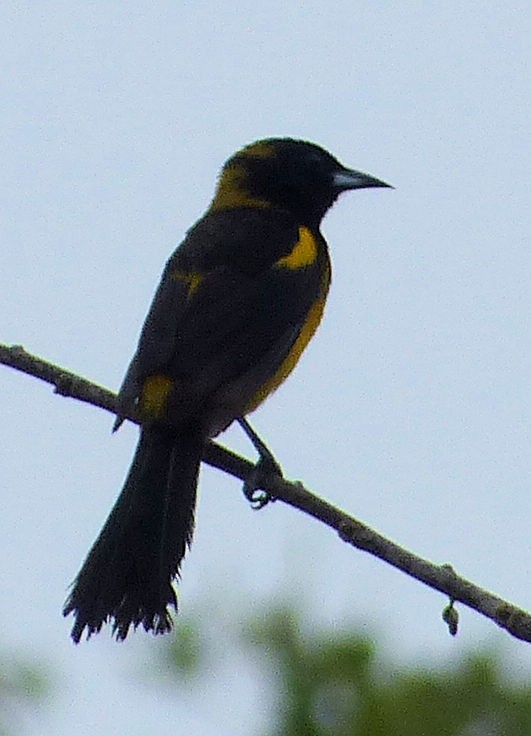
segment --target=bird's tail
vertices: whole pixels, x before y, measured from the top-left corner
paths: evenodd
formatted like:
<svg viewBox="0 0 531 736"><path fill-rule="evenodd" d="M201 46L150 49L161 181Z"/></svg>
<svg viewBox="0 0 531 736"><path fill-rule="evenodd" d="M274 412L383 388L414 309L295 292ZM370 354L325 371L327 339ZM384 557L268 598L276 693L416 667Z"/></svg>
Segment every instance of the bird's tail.
<svg viewBox="0 0 531 736"><path fill-rule="evenodd" d="M197 424L178 428L146 427L142 429L135 455L122 491L74 583L63 612L65 616L74 612L75 621L71 634L74 641L79 642L85 629L88 637L99 630L105 622L111 621L118 641L125 639L130 626L142 624L145 630L163 634L173 626L168 606L177 607L177 599L172 584L193 534L197 479L205 437Z"/></svg>

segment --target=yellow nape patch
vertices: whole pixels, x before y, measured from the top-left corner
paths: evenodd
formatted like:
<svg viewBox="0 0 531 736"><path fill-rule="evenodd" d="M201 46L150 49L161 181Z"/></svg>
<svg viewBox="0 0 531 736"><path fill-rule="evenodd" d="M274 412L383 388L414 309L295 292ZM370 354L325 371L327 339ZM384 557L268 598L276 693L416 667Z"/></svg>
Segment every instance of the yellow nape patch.
<svg viewBox="0 0 531 736"><path fill-rule="evenodd" d="M310 265L315 262L318 253L316 241L311 231L302 225L299 229L299 238L297 242L290 253L276 261L275 266L281 268L285 268L295 270Z"/></svg>
<svg viewBox="0 0 531 736"><path fill-rule="evenodd" d="M241 156L247 156L257 158L270 158L275 156L275 146L270 143L262 141L255 143L251 144L243 149L239 154Z"/></svg>
<svg viewBox="0 0 531 736"><path fill-rule="evenodd" d="M176 271L171 274L172 279L182 282L188 286L188 293L187 297L190 298L196 291L204 279L206 274L199 272Z"/></svg>
<svg viewBox="0 0 531 736"><path fill-rule="evenodd" d="M241 207L253 207L266 208L272 206L266 199L256 198L251 196L248 191L246 181L246 169L242 164L230 163L222 172L214 198L209 209L210 212Z"/></svg>
<svg viewBox="0 0 531 736"><path fill-rule="evenodd" d="M165 412L168 398L172 390L173 382L169 376L159 374L148 377L144 382L140 399L140 404L141 414L150 419L158 419L163 417Z"/></svg>

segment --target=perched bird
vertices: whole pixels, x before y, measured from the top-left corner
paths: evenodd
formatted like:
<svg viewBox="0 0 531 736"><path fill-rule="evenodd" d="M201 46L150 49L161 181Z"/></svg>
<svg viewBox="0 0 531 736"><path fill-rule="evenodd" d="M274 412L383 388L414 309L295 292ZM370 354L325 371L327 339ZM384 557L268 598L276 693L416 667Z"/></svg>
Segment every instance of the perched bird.
<svg viewBox="0 0 531 736"><path fill-rule="evenodd" d="M139 442L124 487L74 583L63 614L74 613L73 640L79 642L85 630L88 638L110 620L117 639L124 640L132 624L158 634L171 630L170 607L178 607L173 583L192 538L198 473L204 444L238 419L260 450L260 443L244 419L289 375L319 324L330 284L331 270L327 245L320 231L321 219L340 194L347 190L390 186L372 176L346 168L327 151L309 142L280 138L258 141L237 152L224 164L213 200L205 215L194 225L168 260L119 394L119 424L122 418L135 411L142 421Z"/></svg>

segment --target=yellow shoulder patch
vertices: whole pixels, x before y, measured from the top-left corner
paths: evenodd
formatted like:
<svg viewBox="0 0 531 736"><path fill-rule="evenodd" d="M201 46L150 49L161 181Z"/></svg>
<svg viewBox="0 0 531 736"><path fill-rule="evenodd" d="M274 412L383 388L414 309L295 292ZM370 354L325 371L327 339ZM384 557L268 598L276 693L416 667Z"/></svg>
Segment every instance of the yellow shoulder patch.
<svg viewBox="0 0 531 736"><path fill-rule="evenodd" d="M293 270L305 267L315 262L318 252L317 244L315 238L309 229L302 225L299 229L299 238L290 253L276 261L275 266L281 268L285 268Z"/></svg>
<svg viewBox="0 0 531 736"><path fill-rule="evenodd" d="M173 387L173 381L169 376L160 374L149 376L144 382L140 399L140 408L142 416L151 419L158 419L163 418L166 409L167 401Z"/></svg>
<svg viewBox="0 0 531 736"><path fill-rule="evenodd" d="M188 293L187 298L190 298L196 291L204 279L206 274L199 272L176 271L171 274L172 279L182 282L188 286Z"/></svg>

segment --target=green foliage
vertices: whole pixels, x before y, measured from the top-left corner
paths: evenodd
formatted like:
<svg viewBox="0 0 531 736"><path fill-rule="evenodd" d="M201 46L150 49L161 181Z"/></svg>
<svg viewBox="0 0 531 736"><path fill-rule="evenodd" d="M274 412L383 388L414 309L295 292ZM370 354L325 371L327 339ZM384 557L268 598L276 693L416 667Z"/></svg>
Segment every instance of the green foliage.
<svg viewBox="0 0 531 736"><path fill-rule="evenodd" d="M178 674L187 678L193 678L200 674L202 662L202 656L204 648L200 639L200 633L197 626L191 620L181 620L176 628L174 636L168 653L169 661Z"/></svg>
<svg viewBox="0 0 531 736"><path fill-rule="evenodd" d="M49 688L47 677L43 669L36 664L32 664L4 655L0 662L0 736L6 736L14 732L13 723L17 721L19 715L27 711L30 706L40 703L48 693Z"/></svg>
<svg viewBox="0 0 531 736"><path fill-rule="evenodd" d="M227 642L227 646L243 648L269 675L275 705L269 736L529 736L531 732L531 687L509 681L503 675L500 657L489 651L469 653L458 663L448 667L436 661L432 666L413 668L382 659L374 642L354 631L324 631L303 633L300 614L292 608L285 607L270 611L259 620L248 621L238 628L237 641ZM212 658L205 638L196 630L194 634L194 661L206 664L201 670L206 673ZM180 678L184 672L178 658L189 658L176 641L172 648Z"/></svg>

